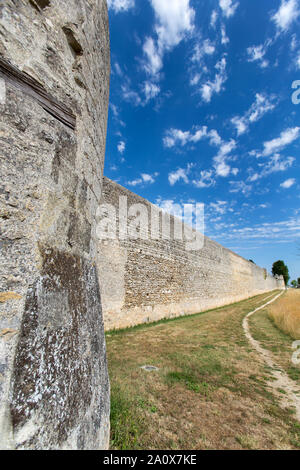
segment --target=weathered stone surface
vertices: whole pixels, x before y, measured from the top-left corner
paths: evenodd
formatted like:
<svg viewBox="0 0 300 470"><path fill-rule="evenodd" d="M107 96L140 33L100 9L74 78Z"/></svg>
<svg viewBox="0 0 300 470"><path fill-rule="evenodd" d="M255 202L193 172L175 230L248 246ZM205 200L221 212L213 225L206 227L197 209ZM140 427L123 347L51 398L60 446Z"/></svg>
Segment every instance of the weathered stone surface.
<svg viewBox="0 0 300 470"><path fill-rule="evenodd" d="M107 448L109 439L109 388L98 277L95 265L97 246L95 235L95 213L100 200L104 157L109 86L109 39L106 0L18 0L6 0L0 4L0 136L1 141L0 218L1 228L0 257L0 448L42 449L77 448L92 449Z"/></svg>
<svg viewBox="0 0 300 470"><path fill-rule="evenodd" d="M151 237L148 229L148 240L134 239L103 241L98 244L99 255L98 262L105 329L121 328L164 318L196 313L245 299L257 294L284 287L283 279L277 280L270 275L266 271L213 241L205 237L203 249L196 251L186 251L184 242L175 239L165 240L161 239L161 225L160 236L156 241ZM147 207L150 221L151 204L147 201L108 179L104 177L102 196L103 203L110 204L119 209L119 197L127 197L128 207L140 203ZM171 216L171 234L174 221Z"/></svg>

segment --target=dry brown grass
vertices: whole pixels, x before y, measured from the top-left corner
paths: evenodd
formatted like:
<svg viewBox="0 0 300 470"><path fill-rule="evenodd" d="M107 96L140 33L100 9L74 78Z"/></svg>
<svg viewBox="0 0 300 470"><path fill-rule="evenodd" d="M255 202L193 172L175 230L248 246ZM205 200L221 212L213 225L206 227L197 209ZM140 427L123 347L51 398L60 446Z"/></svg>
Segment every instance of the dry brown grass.
<svg viewBox="0 0 300 470"><path fill-rule="evenodd" d="M151 325L145 325L123 331L107 333L107 346L111 388L111 449L131 449L300 449L300 429L293 417L292 410L282 410L267 385L270 375L257 353L250 348L242 330L242 320L246 314L265 302L271 294L265 294L230 306L201 314ZM290 340L270 322L266 312L267 331L273 331L279 336L286 337L287 345L283 344L281 350L290 349ZM155 372L146 372L139 367L146 364L153 365L160 369ZM282 340L276 340L277 347L282 344Z"/></svg>
<svg viewBox="0 0 300 470"><path fill-rule="evenodd" d="M269 315L279 329L288 334L294 339L300 339L300 289L290 289L276 302L269 307Z"/></svg>

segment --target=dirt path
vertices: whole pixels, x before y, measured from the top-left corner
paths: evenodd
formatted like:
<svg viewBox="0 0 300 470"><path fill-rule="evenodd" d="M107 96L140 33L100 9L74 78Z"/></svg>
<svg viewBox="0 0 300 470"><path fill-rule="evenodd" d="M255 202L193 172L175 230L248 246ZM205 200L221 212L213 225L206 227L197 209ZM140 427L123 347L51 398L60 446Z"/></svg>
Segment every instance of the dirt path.
<svg viewBox="0 0 300 470"><path fill-rule="evenodd" d="M262 358L267 365L271 369L270 373L274 376L274 381L269 381L268 384L279 399L280 405L284 408L295 407L296 411L295 417L300 421L300 388L298 384L288 377L288 376L274 361L272 354L261 346L260 343L253 338L250 332L249 323L249 318L254 314L279 298L284 293L282 292L268 302L249 313L246 316L243 320L243 327L246 337ZM280 393L280 390L284 390L285 394Z"/></svg>

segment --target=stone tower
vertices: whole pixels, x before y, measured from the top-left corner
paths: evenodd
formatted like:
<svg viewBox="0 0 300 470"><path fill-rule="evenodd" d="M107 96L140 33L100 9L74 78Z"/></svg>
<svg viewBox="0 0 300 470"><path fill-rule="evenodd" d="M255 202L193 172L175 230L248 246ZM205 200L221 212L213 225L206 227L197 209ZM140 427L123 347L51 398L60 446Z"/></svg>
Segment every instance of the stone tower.
<svg viewBox="0 0 300 470"><path fill-rule="evenodd" d="M96 240L95 213L100 200L105 147L110 69L108 19L106 0L1 0L0 5L0 137L1 141L0 218L1 228L0 251L0 447L26 449L101 449L109 447L109 385L98 278L95 261L97 248Z"/></svg>

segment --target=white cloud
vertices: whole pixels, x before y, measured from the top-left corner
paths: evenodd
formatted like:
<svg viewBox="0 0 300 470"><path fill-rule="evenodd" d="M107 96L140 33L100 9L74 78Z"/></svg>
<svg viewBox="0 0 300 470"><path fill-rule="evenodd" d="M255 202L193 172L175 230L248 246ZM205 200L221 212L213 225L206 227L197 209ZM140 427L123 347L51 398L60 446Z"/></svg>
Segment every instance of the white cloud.
<svg viewBox="0 0 300 470"><path fill-rule="evenodd" d="M221 143L218 153L214 158L214 165L215 171L217 176L226 177L231 173L231 168L226 161L228 158L230 153L236 148L236 144L235 140L231 139L230 141Z"/></svg>
<svg viewBox="0 0 300 470"><path fill-rule="evenodd" d="M248 58L248 62L258 62L260 67L262 68L266 68L269 64L268 60L264 58L271 43L270 39L264 44L260 44L262 45L248 47L247 50Z"/></svg>
<svg viewBox="0 0 300 470"><path fill-rule="evenodd" d="M184 146L189 143L196 143L204 139L209 139L209 144L220 148L219 149L217 155L213 158L215 174L218 176L226 177L231 173L235 175L239 172L237 168L231 169L226 160L230 158L230 154L236 147L236 142L233 138L229 141L223 141L216 130L214 129L208 131L207 126L203 126L192 132L190 131L184 131L176 129L169 129L163 139L163 143L166 148L171 148L177 145ZM202 171L201 176L199 180L194 179L193 184L199 187L207 187L215 183L212 178L212 173L209 171ZM181 168L178 172L172 173L172 181L177 178L185 179Z"/></svg>
<svg viewBox="0 0 300 470"><path fill-rule="evenodd" d="M123 154L126 148L126 145L124 141L120 141L117 147L119 152L119 153Z"/></svg>
<svg viewBox="0 0 300 470"><path fill-rule="evenodd" d="M250 123L255 122L262 118L264 114L265 114L270 111L272 111L275 107L274 101L274 97L272 95L269 99L266 95L258 93L256 95L256 100L252 105L248 113Z"/></svg>
<svg viewBox="0 0 300 470"><path fill-rule="evenodd" d="M236 116L235 117L231 119L231 123L236 127L237 133L238 136L243 134L247 131L248 127L246 121L244 117L240 117Z"/></svg>
<svg viewBox="0 0 300 470"><path fill-rule="evenodd" d="M178 143L182 146L186 145L186 143L191 141L191 133L188 131L184 132L180 130L176 129L171 129L166 132L166 136L163 138L163 142L165 147L169 148L173 147Z"/></svg>
<svg viewBox="0 0 300 470"><path fill-rule="evenodd" d="M214 145L218 146L221 145L222 141L221 137L215 129L211 129L213 130L209 131L208 135L210 139L210 145Z"/></svg>
<svg viewBox="0 0 300 470"><path fill-rule="evenodd" d="M204 84L202 85L201 89L201 93L203 100L207 103L211 101L213 94L218 94L222 91L224 83L225 83L227 79L226 68L226 60L224 56L216 65L215 67L218 71L213 81L208 81Z"/></svg>
<svg viewBox="0 0 300 470"><path fill-rule="evenodd" d="M229 183L231 186L231 190L230 188L229 192L234 193L243 193L244 195L248 195L251 191L252 187L251 185L247 185L245 182L241 181L230 181Z"/></svg>
<svg viewBox="0 0 300 470"><path fill-rule="evenodd" d="M143 173L142 175L141 173L141 176L144 182L147 183L153 184L155 181L155 179L158 175L158 173L154 173L154 175L147 174Z"/></svg>
<svg viewBox="0 0 300 470"><path fill-rule="evenodd" d="M227 177L230 173L231 172L231 168L225 161L221 161L221 162L216 164L215 167L216 172L217 176Z"/></svg>
<svg viewBox="0 0 300 470"><path fill-rule="evenodd" d="M146 103L150 100L154 98L158 95L160 91L160 87L157 85L148 81L146 81L144 85L144 91L145 95Z"/></svg>
<svg viewBox="0 0 300 470"><path fill-rule="evenodd" d="M276 172L283 171L285 171L290 168L293 164L295 160L295 158L294 157L290 157L282 158L279 154L275 154L269 161L265 167L264 168L263 172L263 176Z"/></svg>
<svg viewBox="0 0 300 470"><path fill-rule="evenodd" d="M142 105L142 100L138 93L130 89L130 86L127 84L125 84L121 87L123 99L128 102L134 105L134 106L138 106Z"/></svg>
<svg viewBox="0 0 300 470"><path fill-rule="evenodd" d="M290 144L298 138L300 133L300 127L297 127L293 128L289 128L285 131L281 132L280 137L264 143L264 147L263 156L268 156L272 154L277 152L285 147Z"/></svg>
<svg viewBox="0 0 300 470"><path fill-rule="evenodd" d="M160 174L156 172L157 173L151 174L142 173L139 178L136 179L131 181L128 181L127 184L131 186L135 186L143 184L151 184L155 183L156 179L156 177Z"/></svg>
<svg viewBox="0 0 300 470"><path fill-rule="evenodd" d="M190 171L194 165L193 163L188 163L186 169L180 168L179 168L175 171L173 171L169 173L168 178L170 185L172 186L179 181L182 180L186 183L190 182L189 181L188 174L189 176Z"/></svg>
<svg viewBox="0 0 300 470"><path fill-rule="evenodd" d="M274 154L266 164L262 164L260 165L262 168L260 172L253 173L248 179L251 183L258 180L273 173L285 171L291 167L295 161L295 157L281 157L280 154Z"/></svg>
<svg viewBox="0 0 300 470"><path fill-rule="evenodd" d="M217 11L215 10L214 9L211 15L211 19L210 23L211 27L215 28L213 27L215 27L218 15Z"/></svg>
<svg viewBox="0 0 300 470"><path fill-rule="evenodd" d="M204 139L209 139L209 144L220 148L219 149L217 154L213 159L213 164L216 177L217 176L227 177L230 174L237 175L239 169L235 168L231 169L227 162L230 157L231 152L236 148L236 142L233 138L229 141L223 141L215 129L209 130L208 131L207 126L203 126L193 131L184 131L172 128L167 131L165 136L163 139L163 143L166 148L172 148L178 145L182 147L190 143L196 143ZM199 187L208 187L213 185L214 181L212 175L212 170L208 170L200 172L200 179L193 180L193 184ZM171 179L176 182L179 178L185 179L185 175L182 173L183 169L179 169L178 171L171 174Z"/></svg>
<svg viewBox="0 0 300 470"><path fill-rule="evenodd" d="M177 145L185 146L188 143L196 143L205 138L208 138L210 145L220 146L222 144L222 140L218 133L215 129L208 131L207 126L203 126L198 128L196 127L193 132L189 131L184 131L177 129L172 128L166 131L166 134L163 140L164 147L171 148Z"/></svg>
<svg viewBox="0 0 300 470"><path fill-rule="evenodd" d="M186 169L179 168L179 169L173 172L169 173L168 178L170 185L172 186L181 179L186 183L190 182L189 181L188 176L188 170Z"/></svg>
<svg viewBox="0 0 300 470"><path fill-rule="evenodd" d="M293 178L289 178L291 179L288 179L282 183L280 184L280 188L281 187L285 189L289 189L290 188L295 184L296 180Z"/></svg>
<svg viewBox="0 0 300 470"><path fill-rule="evenodd" d="M219 4L223 14L228 18L234 15L235 12L239 4L238 2L234 3L233 2L232 0L219 0Z"/></svg>
<svg viewBox="0 0 300 470"><path fill-rule="evenodd" d="M118 75L121 77L123 76L123 73L121 68L119 64L117 62L113 65L115 66L115 71L117 74Z"/></svg>
<svg viewBox="0 0 300 470"><path fill-rule="evenodd" d="M190 7L189 0L172 0L171 2L168 0L150 0L156 16L157 22L155 27L158 38L158 46L159 50L167 50L179 44L186 34L192 31L194 27L193 23L195 15L194 9Z"/></svg>
<svg viewBox="0 0 300 470"><path fill-rule="evenodd" d="M155 31L157 36L156 40L148 37L144 43L143 50L147 60L145 64L145 69L149 74L158 79L158 75L163 65L163 57L166 51L170 50L176 46L193 30L195 13L194 9L190 7L189 0L150 0L155 13L156 20L155 27Z"/></svg>
<svg viewBox="0 0 300 470"><path fill-rule="evenodd" d="M280 243L288 241L295 241L295 238L300 236L300 217L296 217L283 220L278 222L274 220L274 221L252 226L239 228L231 227L228 232L223 234L226 239L247 240L261 240L264 244L269 242L269 240L278 240Z"/></svg>
<svg viewBox="0 0 300 470"><path fill-rule="evenodd" d="M118 117L119 113L117 106L112 103L110 103L110 107L113 113L114 117Z"/></svg>
<svg viewBox="0 0 300 470"><path fill-rule="evenodd" d="M143 48L144 53L147 57L147 61L145 65L145 69L150 75L155 76L156 76L161 69L163 65L162 59L162 55L157 49L156 45L154 41L151 37L148 37L145 42Z"/></svg>
<svg viewBox="0 0 300 470"><path fill-rule="evenodd" d="M107 1L108 5L108 8L114 10L116 13L126 11L135 6L135 0L109 0Z"/></svg>
<svg viewBox="0 0 300 470"><path fill-rule="evenodd" d="M221 44L224 45L228 44L229 43L229 39L226 33L226 30L224 25L222 25L221 28Z"/></svg>
<svg viewBox="0 0 300 470"><path fill-rule="evenodd" d="M227 209L227 202L225 201L221 201L219 200L215 203L210 203L210 207L214 210L213 211L219 214L223 215L226 213Z"/></svg>
<svg viewBox="0 0 300 470"><path fill-rule="evenodd" d="M290 46L292 52L293 51L297 48L298 42L296 34L294 34L293 33L291 42Z"/></svg>
<svg viewBox="0 0 300 470"><path fill-rule="evenodd" d="M298 6L298 0L281 0L281 4L279 10L270 18L275 22L277 29L283 32L288 30L292 24L298 17L300 13Z"/></svg>
<svg viewBox="0 0 300 470"><path fill-rule="evenodd" d="M209 39L205 39L201 44L196 44L195 48L194 49L194 53L192 57L192 62L200 62L204 55L212 55L215 51L215 46Z"/></svg>
<svg viewBox="0 0 300 470"><path fill-rule="evenodd" d="M250 109L246 112L244 116L236 116L230 120L231 122L236 128L238 136L244 134L248 129L250 124L257 121L263 117L266 113L273 110L276 106L274 102L275 98L274 96L268 97L263 94L257 93L255 96L255 102L251 105Z"/></svg>
<svg viewBox="0 0 300 470"><path fill-rule="evenodd" d="M190 85L194 86L198 84L201 78L201 75L199 73L195 73L190 80Z"/></svg>
<svg viewBox="0 0 300 470"><path fill-rule="evenodd" d="M213 177L213 172L210 170L204 170L200 172L200 178L196 180L193 180L193 184L198 188L207 188L213 186L215 183L215 181Z"/></svg>

